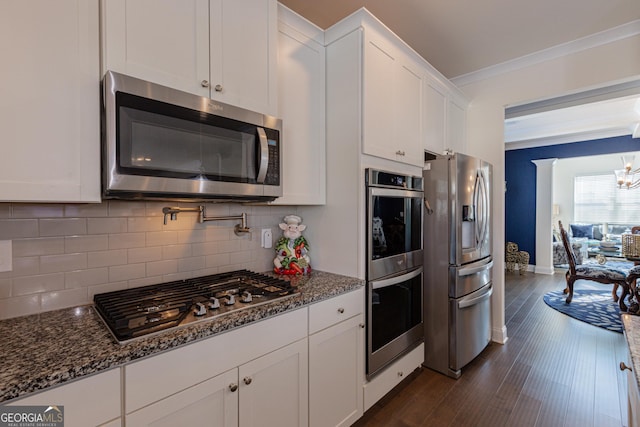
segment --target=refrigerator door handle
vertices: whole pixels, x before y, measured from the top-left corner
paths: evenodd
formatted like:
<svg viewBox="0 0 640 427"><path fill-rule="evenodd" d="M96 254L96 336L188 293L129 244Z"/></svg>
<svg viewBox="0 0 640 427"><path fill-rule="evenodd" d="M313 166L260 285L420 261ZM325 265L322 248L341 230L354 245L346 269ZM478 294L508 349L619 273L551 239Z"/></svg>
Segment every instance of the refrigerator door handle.
<svg viewBox="0 0 640 427"><path fill-rule="evenodd" d="M484 241L487 236L489 223L488 225L489 220L488 215L488 209L489 203L487 191L487 183L486 178L482 170L480 170L480 190L482 198L482 211L481 215L482 221L481 225L482 229L480 243L484 242Z"/></svg>
<svg viewBox="0 0 640 427"><path fill-rule="evenodd" d="M492 268L494 264L494 260L491 260L491 261L487 263L483 263L480 265L473 265L468 267L462 268L458 270L458 276L463 276L472 275L485 270Z"/></svg>
<svg viewBox="0 0 640 427"><path fill-rule="evenodd" d="M485 300L486 299L490 298L493 292L493 287L491 286L488 290L488 291L481 295L467 300L463 299L458 303L458 307L461 309L473 306Z"/></svg>

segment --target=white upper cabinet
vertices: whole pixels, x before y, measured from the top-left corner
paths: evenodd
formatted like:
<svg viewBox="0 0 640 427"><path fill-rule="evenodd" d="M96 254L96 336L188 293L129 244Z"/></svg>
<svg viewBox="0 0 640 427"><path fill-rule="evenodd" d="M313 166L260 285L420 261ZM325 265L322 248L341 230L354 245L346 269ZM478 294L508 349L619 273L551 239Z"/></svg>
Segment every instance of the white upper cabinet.
<svg viewBox="0 0 640 427"><path fill-rule="evenodd" d="M363 106L363 153L419 166L423 164L422 147L424 112L423 97L424 72L419 64L410 57L390 34L384 34L373 27L365 26L364 37Z"/></svg>
<svg viewBox="0 0 640 427"><path fill-rule="evenodd" d="M466 112L468 103L458 90L434 76L429 76L425 88L425 134L424 149L435 154L442 154L446 151L465 152L466 148Z"/></svg>
<svg viewBox="0 0 640 427"><path fill-rule="evenodd" d="M324 204L326 200L325 179L326 175L325 112L325 48L323 44L323 31L280 4L279 6L278 71L279 75L278 90L279 115L283 124L282 144L283 180L283 196L277 199L272 204L285 205L317 205Z"/></svg>
<svg viewBox="0 0 640 427"><path fill-rule="evenodd" d="M155 0L109 0L102 2L103 42L103 72L111 70L262 113L277 115L277 2L273 0L167 0L159 2Z"/></svg>
<svg viewBox="0 0 640 427"><path fill-rule="evenodd" d="M0 75L0 127L3 151L0 161L0 201L49 202L100 202L99 29L99 11L98 0L62 0L54 2L46 0L3 0L0 4L0 49L2 56Z"/></svg>

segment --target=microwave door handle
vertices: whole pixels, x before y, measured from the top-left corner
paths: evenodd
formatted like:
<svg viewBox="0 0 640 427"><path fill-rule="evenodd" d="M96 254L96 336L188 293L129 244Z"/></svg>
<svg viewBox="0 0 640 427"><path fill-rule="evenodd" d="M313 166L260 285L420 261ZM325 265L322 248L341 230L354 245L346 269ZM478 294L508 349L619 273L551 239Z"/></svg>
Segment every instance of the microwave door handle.
<svg viewBox="0 0 640 427"><path fill-rule="evenodd" d="M260 147L260 162L257 177L256 179L257 183L264 183L266 177L269 157L267 136L264 129L258 126L257 131Z"/></svg>

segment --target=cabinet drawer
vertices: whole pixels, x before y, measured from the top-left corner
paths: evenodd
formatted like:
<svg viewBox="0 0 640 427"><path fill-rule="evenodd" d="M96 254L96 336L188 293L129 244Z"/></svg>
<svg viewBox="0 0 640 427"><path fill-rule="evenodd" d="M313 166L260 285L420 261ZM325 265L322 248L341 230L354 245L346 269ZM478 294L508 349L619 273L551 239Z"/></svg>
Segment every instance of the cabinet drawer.
<svg viewBox="0 0 640 427"><path fill-rule="evenodd" d="M364 411L366 411L390 391L406 377L422 364L424 360L424 344L422 343L413 350L383 370L364 386Z"/></svg>
<svg viewBox="0 0 640 427"><path fill-rule="evenodd" d="M328 327L341 321L350 318L363 312L364 306L364 288L362 288L309 306L309 335Z"/></svg>

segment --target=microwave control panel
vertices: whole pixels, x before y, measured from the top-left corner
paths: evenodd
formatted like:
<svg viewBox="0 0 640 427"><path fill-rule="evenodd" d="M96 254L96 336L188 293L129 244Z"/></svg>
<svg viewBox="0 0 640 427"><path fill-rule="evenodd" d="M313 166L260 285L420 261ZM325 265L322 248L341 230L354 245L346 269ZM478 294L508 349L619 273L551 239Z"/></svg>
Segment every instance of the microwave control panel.
<svg viewBox="0 0 640 427"><path fill-rule="evenodd" d="M277 139L268 139L268 164L267 171L264 183L267 185L280 185L280 153L278 141Z"/></svg>

